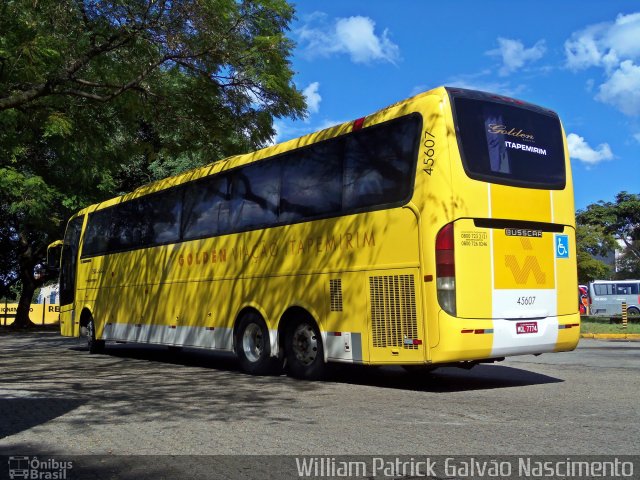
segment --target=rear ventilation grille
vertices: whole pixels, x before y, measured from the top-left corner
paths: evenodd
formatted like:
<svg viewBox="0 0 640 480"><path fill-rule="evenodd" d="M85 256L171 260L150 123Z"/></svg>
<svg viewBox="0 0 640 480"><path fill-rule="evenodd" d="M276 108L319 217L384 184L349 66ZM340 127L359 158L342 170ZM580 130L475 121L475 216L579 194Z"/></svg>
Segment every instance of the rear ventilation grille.
<svg viewBox="0 0 640 480"><path fill-rule="evenodd" d="M395 276L377 276L369 278L370 292L372 335L374 347L402 347L406 349L418 349L413 340L418 339L414 275L397 275Z"/></svg>
<svg viewBox="0 0 640 480"><path fill-rule="evenodd" d="M330 300L330 311L335 312L343 312L343 303L342 288L341 279L335 279L333 280L329 280Z"/></svg>

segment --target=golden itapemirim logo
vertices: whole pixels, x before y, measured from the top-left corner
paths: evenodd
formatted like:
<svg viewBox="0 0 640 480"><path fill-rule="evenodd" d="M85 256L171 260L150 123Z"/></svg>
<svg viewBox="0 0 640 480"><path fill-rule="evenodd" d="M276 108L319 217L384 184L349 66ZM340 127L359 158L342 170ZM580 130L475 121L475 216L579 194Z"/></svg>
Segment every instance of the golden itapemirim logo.
<svg viewBox="0 0 640 480"><path fill-rule="evenodd" d="M511 136L522 140L529 141L534 141L534 135L524 132L522 129L510 128L504 125L498 124L489 124L488 128L488 132L494 134L499 134Z"/></svg>

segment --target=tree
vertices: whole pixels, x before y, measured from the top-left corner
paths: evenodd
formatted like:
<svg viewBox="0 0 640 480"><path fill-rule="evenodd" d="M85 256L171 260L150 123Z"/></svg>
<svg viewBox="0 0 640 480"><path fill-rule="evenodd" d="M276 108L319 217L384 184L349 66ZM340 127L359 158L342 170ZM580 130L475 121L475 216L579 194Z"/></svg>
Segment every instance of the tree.
<svg viewBox="0 0 640 480"><path fill-rule="evenodd" d="M273 137L273 117L301 117L305 111L304 98L292 83L293 74L288 59L294 44L285 36L294 9L284 0L111 0L7 0L0 5L0 244L7 262L0 266L0 277L5 285L18 276L22 287L16 325L28 324L28 306L38 285L32 270L42 260L47 243L62 236L66 218L78 208L134 188L145 182L264 145Z"/></svg>
<svg viewBox="0 0 640 480"><path fill-rule="evenodd" d="M625 245L623 256L623 270L619 270L617 275L626 278L633 275L640 270L640 195L627 193L623 191L616 195L615 202L609 202L599 201L598 203L589 205L585 210L578 212L576 217L578 226L578 251L582 248L592 255L603 255L616 249L620 242ZM581 268L585 271L587 263L580 264L579 257L579 273Z"/></svg>
<svg viewBox="0 0 640 480"><path fill-rule="evenodd" d="M632 242L633 248L626 248L621 254L617 260L617 267L616 278L623 279L640 279L640 263L635 254L640 248L640 240L635 240Z"/></svg>
<svg viewBox="0 0 640 480"><path fill-rule="evenodd" d="M592 280L609 278L611 274L611 267L595 257L601 256L605 256L615 248L615 241L609 236L603 234L601 227L595 226L587 226L578 224L576 230L577 256L578 279L580 284L586 284Z"/></svg>

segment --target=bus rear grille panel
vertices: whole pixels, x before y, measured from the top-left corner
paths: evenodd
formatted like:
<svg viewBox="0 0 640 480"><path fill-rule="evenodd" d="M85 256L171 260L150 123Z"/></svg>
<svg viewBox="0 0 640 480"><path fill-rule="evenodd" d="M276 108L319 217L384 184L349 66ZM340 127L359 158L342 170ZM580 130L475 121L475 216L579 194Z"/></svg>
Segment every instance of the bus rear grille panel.
<svg viewBox="0 0 640 480"><path fill-rule="evenodd" d="M402 347L406 349L417 349L418 345L413 345L413 340L418 338L416 301L414 275L391 275L369 277L371 314L371 322L373 347Z"/></svg>

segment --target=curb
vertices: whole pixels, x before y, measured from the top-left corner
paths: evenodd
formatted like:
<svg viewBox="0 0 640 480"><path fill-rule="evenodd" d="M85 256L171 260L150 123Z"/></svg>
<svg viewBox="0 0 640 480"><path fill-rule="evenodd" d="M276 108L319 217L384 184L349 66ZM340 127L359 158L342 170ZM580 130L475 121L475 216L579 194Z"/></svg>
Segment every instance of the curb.
<svg viewBox="0 0 640 480"><path fill-rule="evenodd" d="M580 335L581 338L600 339L617 339L636 340L640 340L640 334L608 334L604 333L600 334L584 333Z"/></svg>

